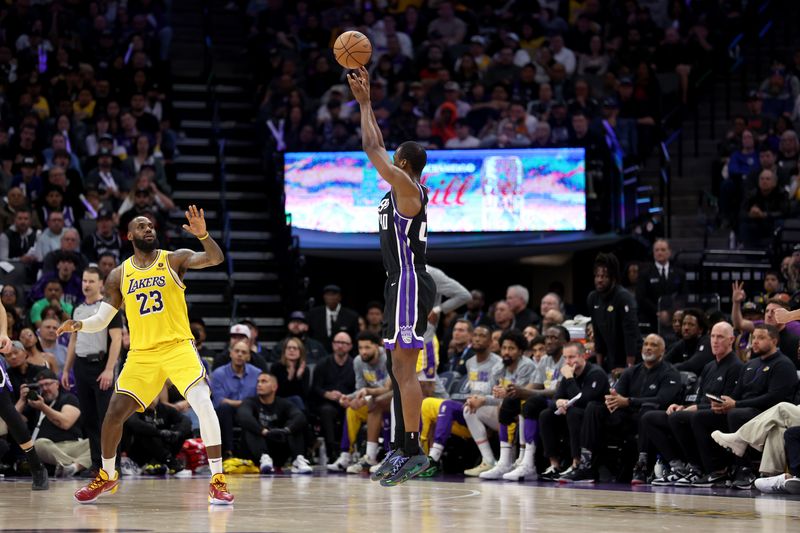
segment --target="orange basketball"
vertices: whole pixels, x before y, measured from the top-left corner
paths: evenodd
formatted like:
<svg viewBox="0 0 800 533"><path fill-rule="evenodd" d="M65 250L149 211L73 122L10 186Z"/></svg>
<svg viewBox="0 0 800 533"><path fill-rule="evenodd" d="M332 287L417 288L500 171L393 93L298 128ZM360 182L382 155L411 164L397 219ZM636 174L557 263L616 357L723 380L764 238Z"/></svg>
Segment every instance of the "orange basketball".
<svg viewBox="0 0 800 533"><path fill-rule="evenodd" d="M341 34L334 43L333 50L336 61L345 68L350 69L354 69L366 65L369 61L372 51L372 47L368 38L363 34L357 31L348 31Z"/></svg>

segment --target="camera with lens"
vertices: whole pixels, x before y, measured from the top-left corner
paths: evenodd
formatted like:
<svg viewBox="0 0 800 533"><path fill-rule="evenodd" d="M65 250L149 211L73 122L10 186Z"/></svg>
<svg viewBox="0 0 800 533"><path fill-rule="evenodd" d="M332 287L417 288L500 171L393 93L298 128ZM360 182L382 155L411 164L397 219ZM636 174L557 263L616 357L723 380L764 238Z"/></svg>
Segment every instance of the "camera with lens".
<svg viewBox="0 0 800 533"><path fill-rule="evenodd" d="M37 383L27 383L28 391L26 397L27 400L34 401L38 400L40 397L39 390L40 392L40 385Z"/></svg>

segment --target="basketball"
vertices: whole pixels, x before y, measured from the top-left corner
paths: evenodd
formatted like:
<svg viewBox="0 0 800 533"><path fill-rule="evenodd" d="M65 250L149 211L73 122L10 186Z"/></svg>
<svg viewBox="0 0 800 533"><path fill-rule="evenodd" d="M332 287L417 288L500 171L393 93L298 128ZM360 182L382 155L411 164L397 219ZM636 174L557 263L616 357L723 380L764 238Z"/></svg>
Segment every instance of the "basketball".
<svg viewBox="0 0 800 533"><path fill-rule="evenodd" d="M337 62L346 69L354 69L366 65L369 61L372 51L372 46L368 38L363 34L357 31L348 31L341 34L336 40L333 47L334 55Z"/></svg>

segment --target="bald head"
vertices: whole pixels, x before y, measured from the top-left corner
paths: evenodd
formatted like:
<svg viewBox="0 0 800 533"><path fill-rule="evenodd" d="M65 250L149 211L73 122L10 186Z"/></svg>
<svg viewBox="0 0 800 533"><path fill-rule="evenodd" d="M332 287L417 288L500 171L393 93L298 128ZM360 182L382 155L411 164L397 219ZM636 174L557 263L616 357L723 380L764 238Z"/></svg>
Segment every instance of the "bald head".
<svg viewBox="0 0 800 533"><path fill-rule="evenodd" d="M735 339L734 329L728 322L718 322L711 330L710 339L712 353L719 360L732 352Z"/></svg>
<svg viewBox="0 0 800 533"><path fill-rule="evenodd" d="M147 224L151 221L147 217L141 216L137 216L129 222L127 230L131 232L138 226L142 224Z"/></svg>

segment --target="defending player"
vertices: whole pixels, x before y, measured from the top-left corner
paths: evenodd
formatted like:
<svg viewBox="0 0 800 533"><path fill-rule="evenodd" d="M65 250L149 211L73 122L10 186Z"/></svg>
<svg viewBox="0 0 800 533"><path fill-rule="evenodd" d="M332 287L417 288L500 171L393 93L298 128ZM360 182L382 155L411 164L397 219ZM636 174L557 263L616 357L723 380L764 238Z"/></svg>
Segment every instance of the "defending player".
<svg viewBox="0 0 800 533"><path fill-rule="evenodd" d="M223 252L207 231L203 211L191 205L186 213L188 223L182 227L201 241L204 252L182 249L172 252L160 250L153 223L143 215L134 219L128 225L128 237L133 245L134 255L110 273L105 284L105 298L97 313L84 321L67 320L59 329L58 333L81 331L92 333L104 329L124 303L130 331L130 352L118 379L103 423L101 435L102 467L95 479L74 494L78 503L92 503L104 492L117 492L118 474L115 469L116 452L125 420L136 411L143 411L160 392L167 378L179 389L199 418L201 435L206 447L212 474L208 499L211 504L230 505L235 498L228 491L222 468L220 427L211 400L204 367L195 349L189 323L182 279L188 269L199 269L217 265L224 260Z"/></svg>
<svg viewBox="0 0 800 533"><path fill-rule="evenodd" d="M427 189L419 183L427 158L425 150L416 142L405 142L394 152L394 161L390 160L370 103L370 85L368 71L362 67L357 72L348 74L349 85L360 106L363 149L382 178L391 185L391 190L384 197L379 206L379 228L382 258L387 275L385 290L385 325L384 346L391 354L388 364L393 387L393 399L396 418L394 449L389 453L381 466L372 476L384 486L397 485L415 476L428 467L428 459L419 446L419 429L422 394L416 371L418 352L424 345L424 336L436 289L433 280L426 270L427 216Z"/></svg>

